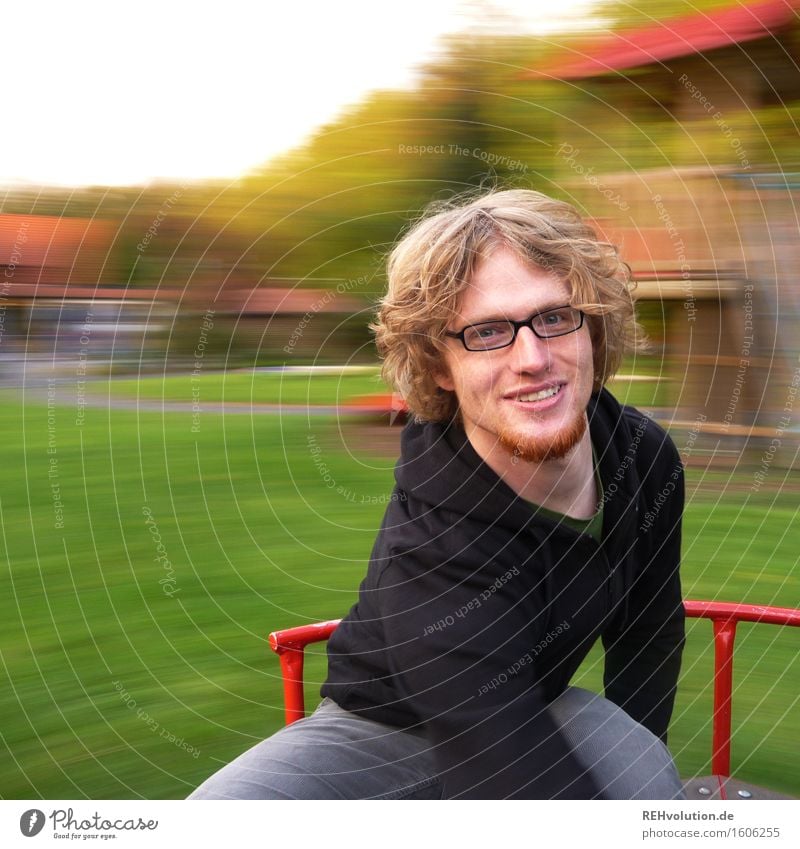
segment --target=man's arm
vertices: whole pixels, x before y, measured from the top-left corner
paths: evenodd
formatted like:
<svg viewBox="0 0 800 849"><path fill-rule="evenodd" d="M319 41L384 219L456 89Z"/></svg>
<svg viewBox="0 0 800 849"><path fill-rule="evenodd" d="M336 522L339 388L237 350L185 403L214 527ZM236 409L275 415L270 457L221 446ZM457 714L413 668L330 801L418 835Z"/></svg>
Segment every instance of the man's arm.
<svg viewBox="0 0 800 849"><path fill-rule="evenodd" d="M606 697L622 708L633 718L666 742L668 725L673 708L685 635L684 623L685 617L679 575L681 539L681 524L684 501L684 474L676 451L670 443L674 460L665 486L675 485L651 527L645 529L647 518L642 518L638 534L653 534L653 543L647 546L644 539L639 539L639 545L651 552L647 562L641 564L629 596L627 620L621 628L607 630L602 636L606 652L604 681Z"/></svg>

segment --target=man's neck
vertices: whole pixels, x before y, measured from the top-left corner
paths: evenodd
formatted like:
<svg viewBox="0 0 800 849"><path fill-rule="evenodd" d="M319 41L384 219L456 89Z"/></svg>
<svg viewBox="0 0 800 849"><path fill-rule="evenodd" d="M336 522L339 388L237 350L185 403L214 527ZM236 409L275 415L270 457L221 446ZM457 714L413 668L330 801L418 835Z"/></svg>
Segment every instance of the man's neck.
<svg viewBox="0 0 800 849"><path fill-rule="evenodd" d="M474 438L468 433L472 446L487 464L515 492L522 498L554 511L577 518L589 518L596 513L599 499L595 478L591 438L588 427L579 442L563 458L548 460L541 463L532 463L513 456L498 443L494 443L490 450L481 450L480 440Z"/></svg>

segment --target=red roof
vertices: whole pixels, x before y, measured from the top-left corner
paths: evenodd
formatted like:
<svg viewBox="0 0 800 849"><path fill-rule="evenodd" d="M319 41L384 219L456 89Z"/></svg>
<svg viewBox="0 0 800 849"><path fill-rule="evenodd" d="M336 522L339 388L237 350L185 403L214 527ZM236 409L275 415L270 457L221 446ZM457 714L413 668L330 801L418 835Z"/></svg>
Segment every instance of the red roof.
<svg viewBox="0 0 800 849"><path fill-rule="evenodd" d="M115 229L111 223L104 220L36 215L0 214L0 265L51 266L71 268L82 256L85 260L88 254L93 254L97 264L101 264L108 253Z"/></svg>
<svg viewBox="0 0 800 849"><path fill-rule="evenodd" d="M700 12L673 18L636 29L617 32L586 45L583 50L577 50L547 68L532 72L528 76L545 76L563 79L585 78L656 63L696 53L704 52L766 37L786 27L799 19L795 7L797 0L764 0L751 4L740 4L704 13Z"/></svg>

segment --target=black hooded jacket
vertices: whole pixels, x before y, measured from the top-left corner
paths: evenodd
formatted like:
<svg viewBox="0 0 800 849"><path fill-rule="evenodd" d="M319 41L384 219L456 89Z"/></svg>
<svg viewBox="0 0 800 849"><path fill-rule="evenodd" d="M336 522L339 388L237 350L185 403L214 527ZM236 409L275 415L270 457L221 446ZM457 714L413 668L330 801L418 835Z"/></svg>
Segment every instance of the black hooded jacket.
<svg viewBox="0 0 800 849"><path fill-rule="evenodd" d="M605 695L664 740L674 700L684 634L684 617L679 580L680 532L684 495L682 463L671 440L655 422L602 391L592 397L588 410L591 437L599 465L604 505L602 543L544 515L514 493L479 457L458 425L410 424L404 432L394 489L357 602L328 643L329 676L321 691L346 709L392 726L425 728L448 798L591 798L602 793L577 763L547 711L547 704L563 691L598 636L605 646Z"/></svg>

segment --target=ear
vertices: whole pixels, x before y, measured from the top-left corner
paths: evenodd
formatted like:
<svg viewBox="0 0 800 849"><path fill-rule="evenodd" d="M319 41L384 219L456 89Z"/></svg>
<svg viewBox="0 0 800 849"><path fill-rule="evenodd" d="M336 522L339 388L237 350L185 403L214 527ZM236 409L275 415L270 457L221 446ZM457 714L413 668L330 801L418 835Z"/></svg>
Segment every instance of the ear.
<svg viewBox="0 0 800 849"><path fill-rule="evenodd" d="M431 372L435 381L440 388L446 391L455 391L455 385L450 375L448 368L443 364L442 364Z"/></svg>

